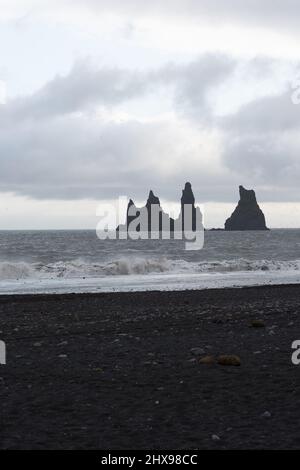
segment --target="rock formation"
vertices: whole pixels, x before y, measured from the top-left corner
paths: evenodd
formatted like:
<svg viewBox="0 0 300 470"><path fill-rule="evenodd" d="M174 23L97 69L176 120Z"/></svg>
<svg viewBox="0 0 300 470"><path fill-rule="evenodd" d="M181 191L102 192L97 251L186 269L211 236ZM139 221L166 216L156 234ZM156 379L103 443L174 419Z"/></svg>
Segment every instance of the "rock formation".
<svg viewBox="0 0 300 470"><path fill-rule="evenodd" d="M139 219L143 214L146 220L146 231L150 233L151 229L154 231L162 232L163 226L168 227L170 226L170 230L173 231L174 229L174 220L167 215L161 208L159 197L155 196L151 189L145 206L140 208L136 207L132 199L130 199L127 207L126 220L125 226L121 225L117 227L117 231L128 231L131 224L131 228L133 228L132 222ZM141 230L140 223L137 223L134 228L138 233Z"/></svg>
<svg viewBox="0 0 300 470"><path fill-rule="evenodd" d="M129 215L130 213L130 208L135 208L135 205L132 199L130 199L128 204L126 216L126 223L127 229L129 225L135 218L134 216Z"/></svg>
<svg viewBox="0 0 300 470"><path fill-rule="evenodd" d="M155 220L156 217L156 223L158 226L158 231L160 232L162 231L163 217L167 223L171 220L168 216L168 215L163 212L161 207L159 197L155 196L152 190L150 190L147 202L145 207L147 208L148 216L148 232L150 232L153 227L154 221L152 220L152 216Z"/></svg>
<svg viewBox="0 0 300 470"><path fill-rule="evenodd" d="M185 212L185 207L188 205L191 211L192 223L192 231L195 231L196 227L196 217L197 217L195 205L195 198L192 190L191 183L187 182L183 191L182 190L181 205L181 213L179 217L182 221L182 230L184 230L184 226L185 222L184 220Z"/></svg>
<svg viewBox="0 0 300 470"><path fill-rule="evenodd" d="M195 232L197 227L201 229L202 223L202 215L199 208L195 206L195 200L191 185L190 183L186 183L182 192L181 203L181 211L177 220L175 220L165 213L161 207L159 198L150 190L147 202L145 206L141 208L137 208L131 198L127 207L126 224L117 228L118 231L128 231L129 227L136 219L140 218L142 214L146 215L146 220L147 232L156 231L160 232L167 231L174 232L175 230L180 231L188 230L187 223L188 217L192 223L192 231ZM135 228L133 223L133 226L136 231L140 231L140 224L137 224ZM154 225L155 220L156 224Z"/></svg>
<svg viewBox="0 0 300 470"><path fill-rule="evenodd" d="M256 197L254 190L246 190L242 185L239 188L240 195L240 199L238 205L233 213L229 219L225 223L225 230L230 231L260 230L268 230L266 224L265 217L259 206L257 202Z"/></svg>

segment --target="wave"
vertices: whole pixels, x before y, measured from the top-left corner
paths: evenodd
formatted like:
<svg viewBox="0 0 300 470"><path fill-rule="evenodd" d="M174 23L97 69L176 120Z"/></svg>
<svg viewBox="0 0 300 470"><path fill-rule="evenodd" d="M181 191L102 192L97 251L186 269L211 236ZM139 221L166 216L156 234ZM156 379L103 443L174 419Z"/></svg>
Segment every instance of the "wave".
<svg viewBox="0 0 300 470"><path fill-rule="evenodd" d="M251 272L296 271L300 271L300 260L283 261L279 260L250 260L241 258L239 259L207 261L196 262L192 261L168 259L166 257L154 258L145 258L124 257L100 263L77 259L69 261L60 261L46 264L42 263L11 262L5 261L0 262L0 280L14 280L36 278L46 279L61 278L82 278L124 275L143 275L159 273L169 273L173 274L188 273L223 273L253 271Z"/></svg>
<svg viewBox="0 0 300 470"><path fill-rule="evenodd" d="M95 277L121 275L130 275L134 274L138 275L154 273L162 273L170 270L169 261L165 258L152 259L150 258L120 258L120 259L104 262L106 263L89 262L78 259L67 261L62 261L45 264L41 263L11 262L0 262L0 280L5 280L33 278L64 278L89 277Z"/></svg>
<svg viewBox="0 0 300 470"><path fill-rule="evenodd" d="M36 276L35 275L35 270L32 264L31 264L24 262L0 262L0 278L1 280L12 279L22 279L32 277Z"/></svg>
<svg viewBox="0 0 300 470"><path fill-rule="evenodd" d="M300 270L300 260L292 260L288 261L276 260L250 260L242 258L238 259L219 261L215 261L203 262L199 263L199 272L215 272L222 273L220 272L257 271L296 271Z"/></svg>

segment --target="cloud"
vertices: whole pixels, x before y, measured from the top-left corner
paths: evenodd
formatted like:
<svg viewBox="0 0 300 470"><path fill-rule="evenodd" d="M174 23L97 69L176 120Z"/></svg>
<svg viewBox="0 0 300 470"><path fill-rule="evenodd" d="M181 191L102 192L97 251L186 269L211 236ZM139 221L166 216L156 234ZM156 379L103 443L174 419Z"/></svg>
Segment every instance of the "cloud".
<svg viewBox="0 0 300 470"><path fill-rule="evenodd" d="M208 156L215 154L208 131L202 133L174 117L170 122L158 117L153 120L129 119L123 123L109 117L103 118L98 108L119 110L119 106L131 100L141 100L139 105L142 110L144 94L157 92L158 88L171 89L174 96L174 109L186 109L186 114L197 112L197 121L208 119L210 111L206 101L207 92L232 73L236 63L229 58L216 55L205 55L192 63L185 65L168 64L160 69L141 72L107 68L97 68L88 62L78 62L66 76L58 76L31 95L8 100L0 109L0 184L1 190L39 198L63 198L68 199L117 197L120 193L131 194L134 189L138 197L143 197L149 186L165 187L165 194L171 195L176 181L181 187L183 174L187 180L190 174L198 167L200 179L206 184L205 175L209 175L214 167L213 161L199 160L198 153L203 145Z"/></svg>
<svg viewBox="0 0 300 470"><path fill-rule="evenodd" d="M24 122L16 128L9 131L0 129L0 152L4 157L0 162L0 180L1 190L30 196L39 199L70 199L89 198L106 199L124 194L143 198L150 187L158 191L165 197L174 195L185 179L198 172L197 181L207 185L207 180L214 171L214 136L196 133L187 128L166 122L148 123L129 122L123 123L102 123L96 119L87 119L83 117L62 117L48 121L41 121L38 125L34 122ZM205 147L207 156L211 155L211 161L198 159L201 145ZM215 168L215 179L221 178Z"/></svg>
<svg viewBox="0 0 300 470"><path fill-rule="evenodd" d="M151 2L142 2L139 0L75 0L78 5L87 6L95 12L107 11L132 17L147 16L164 16L169 18L186 19L204 22L209 20L213 23L222 24L230 24L234 23L256 27L262 27L297 33L299 29L298 20L300 13L300 5L298 0L263 0L265 1L257 0L182 0L154 0Z"/></svg>
<svg viewBox="0 0 300 470"><path fill-rule="evenodd" d="M245 132L256 132L262 134L264 134L271 131L281 133L288 130L292 130L298 128L300 125L300 111L299 106L293 104L292 99L293 92L291 88L285 91L284 93L273 96L266 96L245 105L235 114L224 119L224 123L228 129L236 129Z"/></svg>
<svg viewBox="0 0 300 470"><path fill-rule="evenodd" d="M187 65L177 65L171 63L157 70L135 71L113 68L98 68L88 61L79 61L67 75L56 77L30 96L20 97L10 100L5 107L0 108L0 123L4 124L22 120L47 118L84 111L97 108L97 106L112 107L135 98L140 98L152 91L156 91L160 87L168 87L173 86L179 106L201 110L203 115L208 112L205 101L207 90L217 86L233 72L236 65L235 61L225 56L208 54Z"/></svg>
<svg viewBox="0 0 300 470"><path fill-rule="evenodd" d="M111 106L137 96L143 95L149 85L149 82L144 81L142 72L139 74L114 68L109 68L97 69L93 67L86 62L81 62L76 64L67 76L58 76L49 82L39 90L30 96L20 97L11 100L0 112L0 120L5 121L21 120L28 119L37 119L54 116L58 116L71 113L79 112L89 107L93 108L97 105Z"/></svg>
<svg viewBox="0 0 300 470"><path fill-rule="evenodd" d="M208 97L209 92L217 88L232 75L237 67L237 63L234 59L224 55L213 55L207 54L200 60L196 61L182 68L180 74L176 77L176 81L175 103L179 112L190 116L200 122L204 119L209 120L211 112Z"/></svg>
<svg viewBox="0 0 300 470"><path fill-rule="evenodd" d="M204 23L208 21L214 25L225 24L237 24L275 29L280 31L298 33L298 18L300 14L300 5L298 0L263 0L211 0L153 0L149 2L137 0L19 0L1 0L0 20L15 19L19 20L28 15L41 14L45 17L60 19L68 17L67 11L71 17L76 7L83 10L89 9L93 15L107 13L111 15L130 17L132 21L141 17L159 17L165 20L172 18L180 21L185 19L191 21Z"/></svg>
<svg viewBox="0 0 300 470"><path fill-rule="evenodd" d="M299 136L300 126L300 107L292 102L293 89L288 87L284 92L277 95L260 98L240 108L236 113L222 118L219 123L226 133L226 143L223 150L223 162L230 170L264 186L265 190L266 200L300 200L298 181L300 177L300 140Z"/></svg>
<svg viewBox="0 0 300 470"><path fill-rule="evenodd" d="M143 199L150 186L165 198L175 198L184 181L191 179L201 196L202 201L228 201L236 198L235 187L239 184L261 188L260 195L265 200L300 200L296 185L300 175L299 159L300 141L298 137L300 122L300 109L291 103L290 90L257 99L241 106L231 115L220 117L215 114L211 96L236 76L240 63L230 57L218 55L203 55L189 64L168 64L158 69L138 71L114 68L98 68L87 62L78 62L67 75L56 77L32 95L9 100L0 107L0 190L31 196L38 199L70 199L87 198L108 199L123 194ZM151 94L155 101L159 89L171 92L173 99L173 118L168 120L156 115L153 119L129 118L124 122L119 122L113 118L103 118L98 112L99 107L109 110L131 109L133 101L143 110L145 96ZM247 63L255 78L268 75L271 69L269 60L261 60Z"/></svg>
<svg viewBox="0 0 300 470"><path fill-rule="evenodd" d="M6 83L2 80L0 80L0 105L3 104L5 104L6 100L7 93L6 88Z"/></svg>

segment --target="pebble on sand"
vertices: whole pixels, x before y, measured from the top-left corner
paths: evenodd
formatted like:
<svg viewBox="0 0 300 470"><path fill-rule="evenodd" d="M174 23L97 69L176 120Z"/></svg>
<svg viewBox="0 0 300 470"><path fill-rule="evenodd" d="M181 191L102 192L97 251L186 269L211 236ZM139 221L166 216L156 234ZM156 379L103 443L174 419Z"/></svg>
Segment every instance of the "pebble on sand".
<svg viewBox="0 0 300 470"><path fill-rule="evenodd" d="M251 327L256 328L265 328L265 324L264 321L260 320L253 320L251 323Z"/></svg>
<svg viewBox="0 0 300 470"><path fill-rule="evenodd" d="M214 434L212 436L212 440L215 442L219 442L221 439L218 435Z"/></svg>
<svg viewBox="0 0 300 470"><path fill-rule="evenodd" d="M205 354L205 350L201 348L193 348L192 350L191 348L191 353L195 356L200 356L204 354Z"/></svg>
<svg viewBox="0 0 300 470"><path fill-rule="evenodd" d="M218 363L219 365L228 366L239 366L241 365L241 361L238 355L222 355L218 357Z"/></svg>
<svg viewBox="0 0 300 470"><path fill-rule="evenodd" d="M215 364L215 358L212 356L206 356L202 358L199 361L200 364L205 365L211 365Z"/></svg>

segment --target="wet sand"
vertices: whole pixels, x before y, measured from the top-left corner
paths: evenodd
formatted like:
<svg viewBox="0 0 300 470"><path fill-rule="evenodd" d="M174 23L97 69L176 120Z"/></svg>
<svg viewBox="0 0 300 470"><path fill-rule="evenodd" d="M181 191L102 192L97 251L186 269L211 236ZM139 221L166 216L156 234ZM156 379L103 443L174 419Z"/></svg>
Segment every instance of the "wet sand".
<svg viewBox="0 0 300 470"><path fill-rule="evenodd" d="M275 286L201 291L68 295L0 296L0 339L7 343L7 365L0 365L1 449L247 449L300 449L300 367L291 364L292 342L300 338L300 286ZM235 354L241 358L241 366L201 365L198 360L205 355ZM250 325L255 320L262 320L265 326L257 329Z"/></svg>

